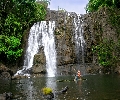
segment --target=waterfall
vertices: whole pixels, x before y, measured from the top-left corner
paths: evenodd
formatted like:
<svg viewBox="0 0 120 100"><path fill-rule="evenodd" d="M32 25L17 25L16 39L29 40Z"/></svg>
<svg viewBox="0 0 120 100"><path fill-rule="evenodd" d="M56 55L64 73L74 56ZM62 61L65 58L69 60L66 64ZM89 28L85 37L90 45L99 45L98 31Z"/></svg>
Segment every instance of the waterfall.
<svg viewBox="0 0 120 100"><path fill-rule="evenodd" d="M46 22L43 22L46 28L46 32L45 30L42 35L43 35L42 40L42 44L44 47L44 51L46 58L46 67L48 76L47 74L47 76L50 77L54 77L56 72L56 52L55 47L54 34L53 34L55 27L55 22L49 22L49 25L46 25Z"/></svg>
<svg viewBox="0 0 120 100"><path fill-rule="evenodd" d="M84 51L85 41L83 35L83 24L82 19L80 15L77 15L74 19L75 33L75 44L77 59L77 63L80 64L84 64Z"/></svg>
<svg viewBox="0 0 120 100"><path fill-rule="evenodd" d="M29 76L31 74L28 74L28 73L27 69L28 70L32 67L33 63L34 55L38 53L39 48L42 46L44 47L44 51L46 58L46 68L48 75L48 77L52 77L55 76L56 68L56 53L55 49L54 34L53 34L55 26L55 22L53 21L49 21L49 25L46 21L43 21L35 23L32 27L31 27L29 36L28 41L28 45L25 56L24 65L22 70L17 71L17 73L15 75L21 74L19 75L25 75Z"/></svg>

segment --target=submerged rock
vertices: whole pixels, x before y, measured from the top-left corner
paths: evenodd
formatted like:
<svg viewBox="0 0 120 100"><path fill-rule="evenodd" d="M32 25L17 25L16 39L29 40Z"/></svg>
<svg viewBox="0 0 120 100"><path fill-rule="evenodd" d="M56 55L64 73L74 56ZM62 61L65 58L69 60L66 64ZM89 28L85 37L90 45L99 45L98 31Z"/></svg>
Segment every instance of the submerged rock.
<svg viewBox="0 0 120 100"><path fill-rule="evenodd" d="M62 94L66 93L69 88L67 87L69 86L67 86L62 89L63 90L57 91L55 93L56 95L61 94Z"/></svg>
<svg viewBox="0 0 120 100"><path fill-rule="evenodd" d="M56 95L62 94L66 93L69 88L68 87L69 86L64 87L63 89L59 91L55 91L55 93L50 92L49 94L44 94L43 92L43 98L49 100L53 100L55 94Z"/></svg>

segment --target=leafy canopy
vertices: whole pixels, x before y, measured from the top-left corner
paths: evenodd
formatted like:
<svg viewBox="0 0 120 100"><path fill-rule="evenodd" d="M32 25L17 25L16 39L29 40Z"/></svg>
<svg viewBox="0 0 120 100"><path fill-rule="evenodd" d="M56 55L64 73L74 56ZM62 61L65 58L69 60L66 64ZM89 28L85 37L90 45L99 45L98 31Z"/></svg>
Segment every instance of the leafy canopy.
<svg viewBox="0 0 120 100"><path fill-rule="evenodd" d="M6 61L8 62L17 60L22 54L22 40L24 31L28 29L34 23L38 21L44 20L44 19L46 15L46 8L45 4L49 3L48 2L47 0L43 2L45 3L44 4L36 2L36 0L1 0L0 3L0 61Z"/></svg>
<svg viewBox="0 0 120 100"><path fill-rule="evenodd" d="M97 53L98 57L99 64L102 66L107 67L113 66L116 62L115 63L116 59L116 57L117 56L113 55L114 49L113 51L115 44L112 40L104 39L103 42L99 43L99 44L95 46L94 45L92 49L93 53Z"/></svg>
<svg viewBox="0 0 120 100"><path fill-rule="evenodd" d="M93 12L98 10L99 8L107 6L106 7L120 8L120 0L89 0L89 2L86 7L86 11L89 12Z"/></svg>

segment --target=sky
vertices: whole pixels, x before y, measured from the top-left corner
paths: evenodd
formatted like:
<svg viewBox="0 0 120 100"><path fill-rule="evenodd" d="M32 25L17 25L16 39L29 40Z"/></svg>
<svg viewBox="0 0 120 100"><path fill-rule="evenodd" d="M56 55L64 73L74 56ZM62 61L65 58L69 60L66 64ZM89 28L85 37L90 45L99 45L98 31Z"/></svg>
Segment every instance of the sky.
<svg viewBox="0 0 120 100"><path fill-rule="evenodd" d="M64 9L69 12L76 12L78 14L85 14L86 13L85 8L88 3L89 0L50 0L50 5L47 7L51 9L49 10L58 10L58 8Z"/></svg>

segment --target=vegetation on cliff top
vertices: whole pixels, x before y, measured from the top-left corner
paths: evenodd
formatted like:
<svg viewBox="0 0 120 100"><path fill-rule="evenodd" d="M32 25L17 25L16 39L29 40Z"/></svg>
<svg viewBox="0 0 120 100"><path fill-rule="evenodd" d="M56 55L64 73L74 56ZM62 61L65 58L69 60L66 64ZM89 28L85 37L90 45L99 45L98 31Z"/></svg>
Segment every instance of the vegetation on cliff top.
<svg viewBox="0 0 120 100"><path fill-rule="evenodd" d="M23 49L22 51L21 43L23 36L24 31L26 30L34 24L32 23L39 21L44 20L44 19L46 15L46 6L45 4L49 2L46 0L43 2L45 3L36 2L36 0L1 0L0 3L0 61L6 62L7 63L13 61L15 62L22 54Z"/></svg>
<svg viewBox="0 0 120 100"><path fill-rule="evenodd" d="M88 12L92 12L97 11L100 9L98 8L105 7L109 7L116 8L120 8L120 0L89 0L89 2L86 7L86 11Z"/></svg>

